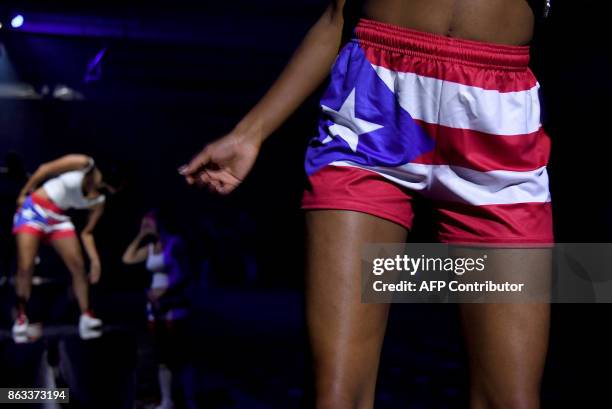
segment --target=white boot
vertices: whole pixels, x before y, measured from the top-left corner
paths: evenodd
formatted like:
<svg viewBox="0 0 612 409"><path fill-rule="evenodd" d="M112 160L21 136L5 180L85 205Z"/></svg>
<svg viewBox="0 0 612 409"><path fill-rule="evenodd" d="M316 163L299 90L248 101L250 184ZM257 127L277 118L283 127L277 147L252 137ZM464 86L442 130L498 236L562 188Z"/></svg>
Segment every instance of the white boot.
<svg viewBox="0 0 612 409"><path fill-rule="evenodd" d="M158 370L158 375L161 398L160 406L159 404L155 409L171 409L174 407L171 394L172 388L172 374L170 370L164 365L159 365Z"/></svg>
<svg viewBox="0 0 612 409"><path fill-rule="evenodd" d="M20 344L29 342L28 334L29 320L25 314L20 314L16 319L12 328L12 336L15 343Z"/></svg>
<svg viewBox="0 0 612 409"><path fill-rule="evenodd" d="M79 322L79 334L82 340L86 340L100 337L102 334L102 321L94 316L90 312L86 312L81 314Z"/></svg>

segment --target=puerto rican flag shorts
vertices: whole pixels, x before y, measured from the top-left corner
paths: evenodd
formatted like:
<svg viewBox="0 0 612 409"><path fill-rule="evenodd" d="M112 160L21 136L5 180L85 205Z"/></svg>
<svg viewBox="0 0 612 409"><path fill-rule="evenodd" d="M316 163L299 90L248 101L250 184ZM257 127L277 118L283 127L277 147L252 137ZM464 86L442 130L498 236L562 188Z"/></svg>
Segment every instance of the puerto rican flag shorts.
<svg viewBox="0 0 612 409"><path fill-rule="evenodd" d="M551 202L547 169L551 141L541 125L538 82L529 68L529 47L498 45L441 36L362 19L355 28L355 36L341 51L332 70L330 84L322 98L319 134L309 142L305 164L310 183L303 196L303 209L336 209L363 212L395 222L410 230L414 218L412 203L418 197L431 202L438 241L449 243L536 245L553 243Z"/></svg>
<svg viewBox="0 0 612 409"><path fill-rule="evenodd" d="M75 228L69 217L64 214L63 210L52 202L34 194L27 197L22 207L16 213L14 217L13 228L13 234L27 233L35 235L46 241L75 236Z"/></svg>

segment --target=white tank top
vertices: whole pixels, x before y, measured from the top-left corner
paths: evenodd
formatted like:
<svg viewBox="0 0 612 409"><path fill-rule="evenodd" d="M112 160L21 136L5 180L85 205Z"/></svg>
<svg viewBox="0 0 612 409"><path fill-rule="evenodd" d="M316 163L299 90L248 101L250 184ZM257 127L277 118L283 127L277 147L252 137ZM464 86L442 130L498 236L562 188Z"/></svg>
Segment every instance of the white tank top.
<svg viewBox="0 0 612 409"><path fill-rule="evenodd" d="M94 166L94 161L90 159L90 162L86 168L78 170L66 172L45 182L42 187L50 199L54 203L63 210L71 209L84 209L92 207L105 201L105 195L100 195L95 198L91 199L84 197L82 184L85 176Z"/></svg>
<svg viewBox="0 0 612 409"><path fill-rule="evenodd" d="M163 251L157 254L154 251L154 245L149 243L148 249L148 253L146 263L146 268L153 273L153 277L152 281L151 288L168 288L168 276L165 271L166 265Z"/></svg>

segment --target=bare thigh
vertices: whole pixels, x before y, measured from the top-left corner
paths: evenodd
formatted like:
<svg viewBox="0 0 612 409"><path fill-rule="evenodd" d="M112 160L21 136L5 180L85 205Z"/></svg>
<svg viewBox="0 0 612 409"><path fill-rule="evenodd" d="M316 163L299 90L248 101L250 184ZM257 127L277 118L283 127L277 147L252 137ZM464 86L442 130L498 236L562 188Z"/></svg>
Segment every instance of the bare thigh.
<svg viewBox="0 0 612 409"><path fill-rule="evenodd" d="M61 258L72 275L73 287L74 292L79 304L82 313L89 309L89 298L88 291L89 287L86 274L84 260L78 237L64 237L52 241L52 245Z"/></svg>
<svg viewBox="0 0 612 409"><path fill-rule="evenodd" d="M380 353L388 316L389 304L361 304L361 253L363 244L377 242L405 242L406 230L397 224L366 214L348 211L317 210L307 212L307 247L306 302L307 320L314 361L316 400L317 408L372 408Z"/></svg>
<svg viewBox="0 0 612 409"><path fill-rule="evenodd" d="M17 266L19 271L28 271L31 273L34 266L35 260L40 244L40 238L35 235L27 233L19 233L16 235L17 255Z"/></svg>
<svg viewBox="0 0 612 409"><path fill-rule="evenodd" d="M550 310L549 304L544 302L515 302L511 303L477 304L461 304L461 311L465 337L470 359L471 381L471 409L508 408L539 408L539 393L548 345ZM551 254L549 250L532 249L530 250L510 250L496 256L497 260L491 260L494 264L495 274L508 276L525 275L525 280L543 286L548 280L551 267Z"/></svg>
<svg viewBox="0 0 612 409"><path fill-rule="evenodd" d="M16 292L20 303L23 303L29 299L31 292L33 269L34 271L35 260L40 244L40 237L27 233L20 233L16 235L17 259Z"/></svg>
<svg viewBox="0 0 612 409"><path fill-rule="evenodd" d="M54 249L58 254L72 274L78 274L85 273L84 260L79 240L75 237L64 237L52 241L51 243Z"/></svg>

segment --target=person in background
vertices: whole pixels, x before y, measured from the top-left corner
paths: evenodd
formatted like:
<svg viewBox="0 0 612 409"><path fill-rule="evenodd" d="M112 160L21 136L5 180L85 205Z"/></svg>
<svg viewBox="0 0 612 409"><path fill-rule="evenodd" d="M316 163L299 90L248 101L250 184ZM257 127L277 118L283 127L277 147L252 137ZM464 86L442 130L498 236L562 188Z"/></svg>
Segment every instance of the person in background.
<svg viewBox="0 0 612 409"><path fill-rule="evenodd" d="M186 335L188 324L188 303L185 291L189 275L183 241L161 211L151 211L143 217L139 232L127 248L121 260L126 264L145 263L146 268L152 273L151 285L147 293L147 311L149 326L152 332L158 364L158 375L161 401L157 409L168 409L174 407L173 392L181 392L185 407L190 408L196 407L193 397L190 374L187 361L188 342Z"/></svg>
<svg viewBox="0 0 612 409"><path fill-rule="evenodd" d="M89 283L93 284L99 282L101 271L101 264L94 238L93 232L104 211L106 196L117 191L118 184L111 172L102 172L91 157L80 154L69 154L39 166L22 188L17 199L17 211L14 217L13 228L17 246L17 273L15 286L17 295L17 316L12 329L13 338L16 343L30 342L27 304L31 294L33 271L40 243L44 242L49 243L60 256L72 275L73 289L77 299L81 313L78 330L82 340L101 336L102 321L95 317L90 309L89 298ZM80 233L80 242L70 217L65 214L70 209L89 209L88 221ZM82 242L90 262L89 282L81 249Z"/></svg>

